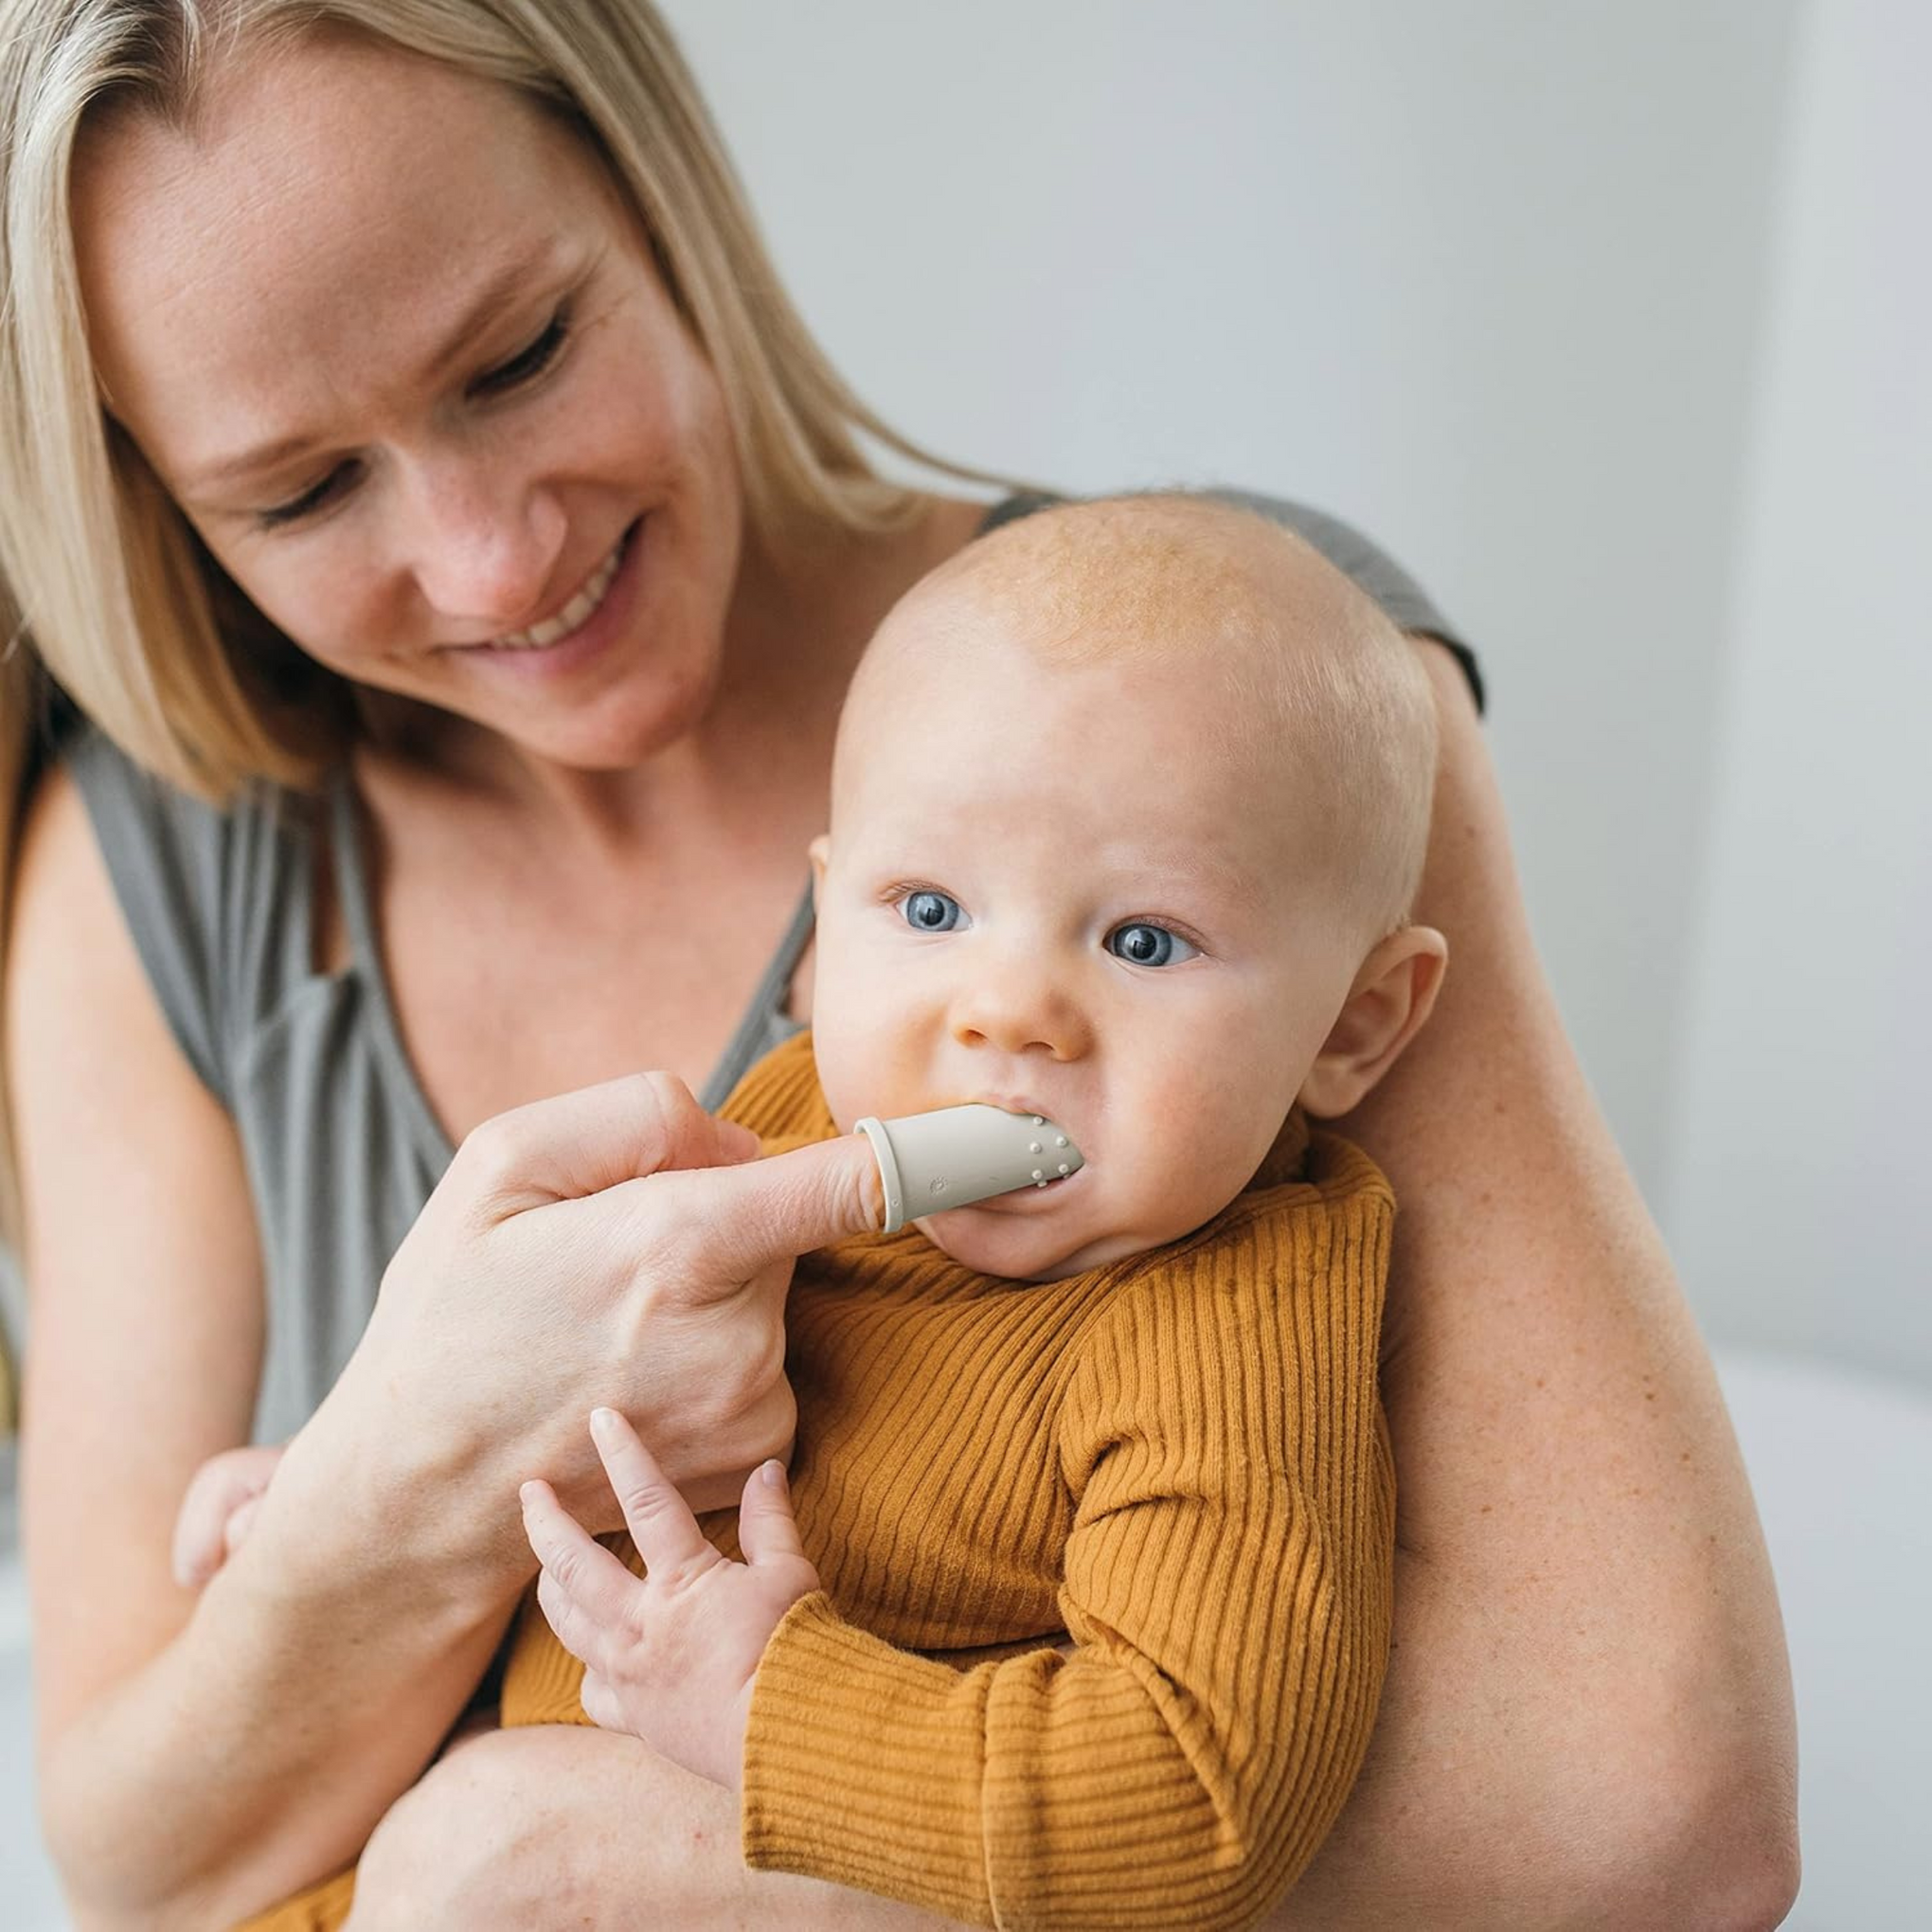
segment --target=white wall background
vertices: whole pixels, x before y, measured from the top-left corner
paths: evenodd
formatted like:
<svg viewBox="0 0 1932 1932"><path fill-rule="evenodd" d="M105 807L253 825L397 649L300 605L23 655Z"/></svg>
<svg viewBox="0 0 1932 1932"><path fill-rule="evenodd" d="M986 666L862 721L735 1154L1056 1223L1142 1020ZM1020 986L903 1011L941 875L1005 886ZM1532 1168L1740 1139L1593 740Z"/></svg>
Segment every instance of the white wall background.
<svg viewBox="0 0 1932 1932"><path fill-rule="evenodd" d="M1680 1261L1712 1327L1932 1382L1932 133L1923 96L1932 69L1932 9L1912 0L1844 0L1809 9L1788 137L1786 196L1728 637L1727 681L1718 721L1710 861L1691 984L1667 1218Z"/></svg>

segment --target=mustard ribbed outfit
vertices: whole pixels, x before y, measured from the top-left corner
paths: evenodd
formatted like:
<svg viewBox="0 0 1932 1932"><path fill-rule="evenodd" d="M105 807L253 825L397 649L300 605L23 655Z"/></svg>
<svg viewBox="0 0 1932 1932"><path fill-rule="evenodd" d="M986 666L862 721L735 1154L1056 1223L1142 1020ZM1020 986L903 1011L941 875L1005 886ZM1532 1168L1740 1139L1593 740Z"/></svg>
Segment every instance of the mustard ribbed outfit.
<svg viewBox="0 0 1932 1932"><path fill-rule="evenodd" d="M1046 1285L990 1279L953 1262L916 1231L858 1238L798 1261L787 1311L787 1368L799 1404L791 1501L823 1587L790 1610L764 1651L754 1687L743 1770L742 1839L746 1862L893 1896L960 1921L1007 1927L1226 1927L1251 1925L1293 1884L1335 1819L1366 1752L1390 1643L1394 1476L1377 1384L1378 1333L1394 1205L1385 1177L1362 1152L1295 1117L1249 1189L1186 1241ZM803 1034L755 1065L723 1110L778 1151L835 1135ZM557 1642L530 1596L512 1642L503 1690L503 1724L581 1723L581 1667ZM250 1923L261 1932L320 1932L347 1914L351 1873ZM735 1510L702 1519L714 1544L737 1557ZM603 1539L640 1569L627 1536Z"/></svg>
<svg viewBox="0 0 1932 1932"><path fill-rule="evenodd" d="M803 1543L824 1587L792 1608L766 1648L754 1687L744 1764L742 1833L747 1863L884 1893L966 1922L1005 1926L1234 1926L1251 1924L1289 1887L1333 1822L1362 1762L1386 1666L1390 1628L1394 1477L1377 1388L1378 1333L1393 1207L1386 1181L1363 1153L1296 1119L1250 1190L1184 1242L1046 1285L991 1279L956 1264L916 1231L855 1239L799 1261L787 1310L788 1366L800 1415L790 1488ZM755 1066L724 1110L778 1150L834 1135L803 1035ZM530 1602L510 1655L502 1722L581 1722L579 1667ZM704 1519L712 1540L736 1556L735 1511Z"/></svg>

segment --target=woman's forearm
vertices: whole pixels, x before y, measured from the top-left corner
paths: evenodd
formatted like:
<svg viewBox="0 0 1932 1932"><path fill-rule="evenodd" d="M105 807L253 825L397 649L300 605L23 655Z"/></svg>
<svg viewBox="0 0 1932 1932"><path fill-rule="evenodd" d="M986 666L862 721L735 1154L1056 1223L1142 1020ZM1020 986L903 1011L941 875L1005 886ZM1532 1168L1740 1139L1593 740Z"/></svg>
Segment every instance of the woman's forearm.
<svg viewBox="0 0 1932 1932"><path fill-rule="evenodd" d="M379 1827L360 1867L349 1932L461 1932L477 1925L570 1925L583 1932L628 1932L638 1924L783 1926L790 1932L931 1932L948 1923L894 1901L784 1874L749 1871L742 1859L737 1796L673 1766L631 1737L582 1727L540 1726L481 1734L456 1745Z"/></svg>
<svg viewBox="0 0 1932 1932"><path fill-rule="evenodd" d="M1422 918L1449 936L1450 967L1435 1019L1350 1126L1390 1172L1401 1206L1384 1370L1401 1491L1394 1655L1368 1764L1341 1821L1278 1922L1289 1925L1671 1923L1745 1927L1778 1923L1796 1885L1794 1733L1788 1674L1773 1583L1746 1480L1708 1362L1660 1243L1567 1045L1527 930L1494 779L1465 689L1446 654L1427 646L1445 737Z"/></svg>
<svg viewBox="0 0 1932 1932"><path fill-rule="evenodd" d="M249 1539L208 1584L189 1621L170 1644L66 1725L44 1750L42 1810L81 1924L205 1927L234 1923L352 1862L371 1829L428 1763L483 1673L513 1606L515 1590L464 1593L414 1561L405 1523L363 1511L341 1485L325 1511L299 1477L272 1485Z"/></svg>
<svg viewBox="0 0 1932 1932"><path fill-rule="evenodd" d="M508 1608L521 1573L448 1561L444 1547L484 1546L499 1512L514 1527L514 1498L437 1485L426 1454L454 1432L427 1429L394 1361L327 1404L292 1447L247 1545L198 1599L171 1581L169 1531L196 1466L246 1436L259 1373L264 1316L260 1249L243 1151L232 1118L186 1061L146 980L79 791L60 773L41 787L22 848L5 992L6 1046L24 1204L23 1263L33 1297L22 1463L22 1525L33 1618L43 1820L81 1923L217 1926L339 1864L428 1759L488 1656L491 1621Z"/></svg>

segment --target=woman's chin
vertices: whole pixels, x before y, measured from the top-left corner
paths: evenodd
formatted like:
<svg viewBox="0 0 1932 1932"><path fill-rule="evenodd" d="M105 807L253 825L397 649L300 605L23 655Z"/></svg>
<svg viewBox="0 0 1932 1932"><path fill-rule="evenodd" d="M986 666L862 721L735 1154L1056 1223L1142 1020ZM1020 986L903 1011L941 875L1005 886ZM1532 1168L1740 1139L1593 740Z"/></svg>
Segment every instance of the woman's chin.
<svg viewBox="0 0 1932 1932"><path fill-rule="evenodd" d="M613 690L590 706L560 706L549 715L531 707L519 716L493 717L488 724L527 757L581 773L633 772L689 736L703 722L714 693L714 681L693 679L678 686L660 679L654 688L640 691Z"/></svg>

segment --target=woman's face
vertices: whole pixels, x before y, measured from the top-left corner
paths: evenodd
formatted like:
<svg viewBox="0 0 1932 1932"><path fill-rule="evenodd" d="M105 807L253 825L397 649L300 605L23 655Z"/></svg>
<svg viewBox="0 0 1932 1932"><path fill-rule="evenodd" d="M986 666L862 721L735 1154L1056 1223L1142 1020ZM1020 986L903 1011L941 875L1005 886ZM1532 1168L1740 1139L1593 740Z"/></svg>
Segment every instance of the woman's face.
<svg viewBox="0 0 1932 1932"><path fill-rule="evenodd" d="M131 110L91 128L76 160L75 224L92 345L107 401L222 564L262 611L306 652L349 678L458 713L543 758L585 770L631 765L690 728L714 689L741 545L742 501L718 382L672 307L642 236L595 156L571 134L510 90L365 43L321 40L240 64L219 80L191 134Z"/></svg>

